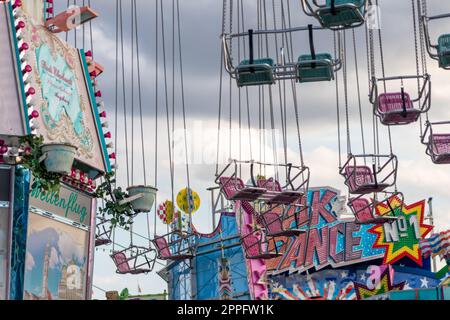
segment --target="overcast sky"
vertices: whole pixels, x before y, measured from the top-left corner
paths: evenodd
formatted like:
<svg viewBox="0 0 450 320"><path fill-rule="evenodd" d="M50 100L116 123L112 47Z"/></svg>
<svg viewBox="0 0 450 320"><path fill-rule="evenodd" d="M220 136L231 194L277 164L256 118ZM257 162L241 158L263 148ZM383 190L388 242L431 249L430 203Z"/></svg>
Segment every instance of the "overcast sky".
<svg viewBox="0 0 450 320"><path fill-rule="evenodd" d="M192 188L199 192L203 203L192 219L199 232L212 232L209 194L205 189L214 185L216 136L219 94L220 40L222 17L222 0L180 0L182 49L185 97L188 129L195 136L189 142L189 150L196 160L190 167L190 181ZM161 34L161 22L159 26L158 63L159 136L157 153L155 149L155 99L156 85L155 0L137 0L142 93L146 178L148 184L154 184L154 170L156 154L158 169L158 203L171 198L166 117ZM306 165L311 168L311 186L332 186L346 192L339 174L335 83L318 83L297 85L303 148ZM447 209L450 205L450 167L434 165L425 153L425 148L420 142L420 125L416 124L392 128L394 152L399 158L398 188L405 194L406 204L433 197L436 230L441 231L449 227L450 221ZM122 92L122 76L119 72L118 117L118 133L114 132L116 48L116 0L91 0L92 6L101 15L92 23L95 59L106 68L99 80L109 115L110 130L118 137L117 150L119 160L119 183L127 187L124 108ZM381 1L381 22L386 75L391 76L416 74L411 0ZM131 111L131 0L122 0L126 103L127 113L129 174L130 184L142 184L144 180L137 89L134 94L134 118ZM98 249L95 259L94 285L106 290L120 290L125 287L136 294L138 283L144 293L158 293L166 288L166 283L155 274L136 276L115 275L115 266L109 257L110 247ZM437 67L437 62L428 58L428 71L432 76L432 108L429 115L432 120L450 120L448 90L448 72ZM364 28L357 28L356 41L366 146L368 150L372 150L372 107L368 101L367 64L365 46ZM350 30L347 35L350 120L352 152L362 153L362 141L359 122L355 61ZM172 0L163 0L168 94L169 107L172 108ZM249 158L250 144L254 155L260 154L256 130L251 132L251 145L248 138L246 90L241 90L242 158ZM288 132L288 161L299 162L297 137L290 84L287 88ZM242 30L257 29L256 0L244 0ZM175 128L182 129L182 122L179 59L176 51L175 84ZM293 26L301 26L317 22L303 14L298 0L289 0ZM315 40L317 52L333 52L333 37L330 31L316 31ZM251 128L255 130L259 127L257 88L248 90ZM224 76L222 125L223 131L229 129L229 79ZM294 55L310 52L306 32L294 33ZM232 82L232 129L239 129L239 104L237 86ZM187 185L185 166L180 162L175 168L175 194ZM450 12L450 4L428 0L430 14ZM450 20L433 23L432 40L449 30ZM279 112L280 106L277 85L274 90L275 128L281 129ZM134 230L147 237L146 216L136 218ZM389 146L385 127L381 127L381 152L389 153ZM277 28L281 27L281 0L274 0ZM125 245L130 242L127 233L118 231L116 242ZM266 0L269 19L269 29L273 28L272 0ZM104 293L94 287L94 298L104 298ZM405 86L414 97L417 93L414 84ZM268 141L265 148L269 159L272 154L272 145ZM235 0L233 30L238 30ZM82 30L78 30L77 46L82 47ZM148 217L153 236L154 212ZM381 77L379 54L377 56L377 76ZM281 144L277 143L279 160L283 155ZM175 159L182 158L182 150L175 150ZM400 91L400 83L394 83L392 90ZM146 240L135 237L136 243L147 244ZM233 49L237 61L238 47L235 41ZM222 138L221 149L229 150L224 144L227 138ZM131 142L131 128L134 119L134 138ZM164 227L158 219L158 230L163 233ZM266 114L266 126L270 127L268 108ZM232 138L236 148L239 139L235 134ZM86 33L86 48L90 47L88 34ZM345 145L345 129L342 133L343 149ZM239 153L237 148L231 156L238 157ZM74 33L68 36L74 44ZM182 145L179 135L176 146ZM119 71L123 67L119 58ZM57 13L64 8L57 6ZM274 40L269 45L275 48Z"/></svg>

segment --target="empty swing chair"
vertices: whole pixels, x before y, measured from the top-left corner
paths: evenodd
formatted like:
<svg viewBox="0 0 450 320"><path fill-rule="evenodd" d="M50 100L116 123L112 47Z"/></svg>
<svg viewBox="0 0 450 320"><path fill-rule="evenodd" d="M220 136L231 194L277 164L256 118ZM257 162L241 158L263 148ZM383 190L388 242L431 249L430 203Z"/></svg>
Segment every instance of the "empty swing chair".
<svg viewBox="0 0 450 320"><path fill-rule="evenodd" d="M433 163L438 164L450 164L450 130L442 132L437 132L437 128L441 128L444 126L450 127L450 121L432 122L427 121L425 131L422 137L422 143L427 146L426 152L432 159Z"/></svg>
<svg viewBox="0 0 450 320"><path fill-rule="evenodd" d="M196 235L192 233L187 233L176 230L162 236L155 235L155 237L152 241L158 253L157 258L161 260L165 260L180 261L184 260L191 259L195 256L196 246Z"/></svg>
<svg viewBox="0 0 450 320"><path fill-rule="evenodd" d="M259 230L256 230L244 236L241 239L241 245L243 246L247 259L261 259L265 260L279 257L283 255L282 250L285 243L281 244L273 237L268 237L264 235L264 233Z"/></svg>
<svg viewBox="0 0 450 320"><path fill-rule="evenodd" d="M152 271L154 267L156 260L156 251L151 248L136 246L131 244L128 248L120 251L113 251L111 257L115 264L117 269L115 273L122 274L130 274L134 275L141 274L146 274Z"/></svg>
<svg viewBox="0 0 450 320"><path fill-rule="evenodd" d="M112 231L110 220L108 220L103 217L99 217L96 226L95 245L96 247L106 245L112 243L111 237Z"/></svg>
<svg viewBox="0 0 450 320"><path fill-rule="evenodd" d="M253 37L254 33L252 29L248 31L249 51L249 59L241 61L237 67L233 67L232 63L226 35L223 36L223 46L225 63L225 67L227 71L237 82L238 87L250 86L265 85L269 84L270 85L275 83L274 72L275 63L273 59L269 58L262 58L254 59L254 46Z"/></svg>
<svg viewBox="0 0 450 320"><path fill-rule="evenodd" d="M218 184L226 199L232 201L250 201L248 202L260 201L270 205L290 205L298 201L306 194L309 183L309 168L304 166L295 166L291 164L280 164L278 165L268 164L252 161L247 161L231 160L228 164L217 176L215 182ZM254 164L263 166L280 167L285 168L287 172L286 178L287 182L285 186L281 186L278 181L270 180L255 179L254 172ZM243 180L238 175L238 165L250 165L250 177L249 184L244 184ZM229 172L230 167L232 172Z"/></svg>
<svg viewBox="0 0 450 320"><path fill-rule="evenodd" d="M397 192L393 193L386 193L387 197L380 201L377 200L378 195L375 195L373 201L363 197L363 195L357 196L359 197L349 199L348 205L355 217L355 223L360 224L378 224L391 223L399 218L396 215L396 210L403 206L403 194ZM382 214L378 214L378 210L376 209L380 206L387 207L388 211ZM395 198L399 200L399 204L392 204L391 199Z"/></svg>
<svg viewBox="0 0 450 320"><path fill-rule="evenodd" d="M374 113L380 120L383 125L405 125L415 122L419 119L420 115L429 111L431 106L431 86L430 75L426 74L422 76L406 76L383 78L378 79L374 78L372 80L372 87L370 95L370 101L374 107ZM411 97L409 93L405 91L404 84L404 80L422 80L423 82L417 97ZM385 86L388 81L397 81L397 79L401 81L400 91L394 92L386 92L379 94L379 82L382 82Z"/></svg>
<svg viewBox="0 0 450 320"><path fill-rule="evenodd" d="M329 53L324 53L316 54L315 50L313 34L314 27L308 24L310 50L310 54L306 54L300 55L296 66L297 72L297 81L301 83L308 82L329 81L334 80L334 73L338 71L341 67L342 58L338 59L333 59ZM338 35L339 39L338 42L340 48L340 32ZM342 53L342 51L339 47L339 52Z"/></svg>
<svg viewBox="0 0 450 320"><path fill-rule="evenodd" d="M369 0L326 0L323 4L319 4L317 0L300 0L304 11L306 15L316 18L324 28L336 30L358 27L364 24L365 20L365 15L368 9L369 4Z"/></svg>
<svg viewBox="0 0 450 320"><path fill-rule="evenodd" d="M443 15L429 16L431 17L422 16L422 21L424 32L427 51L430 57L435 60L439 61L439 67L450 71L450 34L444 34L440 36L437 40L437 44L432 44L430 35L429 30L429 22L433 20L438 20L443 19L450 18L450 14L441 14Z"/></svg>
<svg viewBox="0 0 450 320"><path fill-rule="evenodd" d="M345 178L345 185L348 187L351 194L365 194L381 192L387 188L395 185L397 176L398 160L395 155L354 155L350 154L347 161L340 170L340 174ZM365 165L372 160L372 167Z"/></svg>

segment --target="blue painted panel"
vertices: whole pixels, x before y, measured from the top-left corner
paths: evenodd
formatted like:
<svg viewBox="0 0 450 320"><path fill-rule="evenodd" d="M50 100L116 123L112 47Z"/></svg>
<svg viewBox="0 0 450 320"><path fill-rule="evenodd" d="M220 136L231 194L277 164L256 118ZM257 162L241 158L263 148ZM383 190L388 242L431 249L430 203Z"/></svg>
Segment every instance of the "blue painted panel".
<svg viewBox="0 0 450 320"><path fill-rule="evenodd" d="M13 222L12 231L11 259L10 280L10 300L23 300L26 250L27 233L28 223L28 215L30 180L30 175L29 171L21 167L17 167L15 173Z"/></svg>

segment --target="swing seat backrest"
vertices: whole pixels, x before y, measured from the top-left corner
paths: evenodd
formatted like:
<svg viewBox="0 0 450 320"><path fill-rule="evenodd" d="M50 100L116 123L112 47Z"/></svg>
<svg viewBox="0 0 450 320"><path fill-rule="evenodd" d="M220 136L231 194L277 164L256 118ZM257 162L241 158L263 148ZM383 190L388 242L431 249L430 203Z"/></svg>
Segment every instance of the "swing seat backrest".
<svg viewBox="0 0 450 320"><path fill-rule="evenodd" d="M403 112L403 102L402 95L399 91L399 93L389 93L381 94L378 99L378 108L380 113ZM405 106L406 110L410 110L414 108L409 94L405 92L404 94L405 102Z"/></svg>
<svg viewBox="0 0 450 320"><path fill-rule="evenodd" d="M373 219L371 204L370 204L369 200L368 200L364 198L359 198L361 199L356 199L350 202L350 206L352 209L354 213L356 218L359 222L363 222L368 221Z"/></svg>
<svg viewBox="0 0 450 320"><path fill-rule="evenodd" d="M260 239L255 235L253 234L245 236L242 240L243 240L244 247L246 252L249 257L257 257L261 255L261 248Z"/></svg>
<svg viewBox="0 0 450 320"><path fill-rule="evenodd" d="M232 198L238 191L244 189L245 187L243 180L239 178L219 177L219 182L223 189L223 191L228 199Z"/></svg>
<svg viewBox="0 0 450 320"><path fill-rule="evenodd" d="M125 253L121 252L117 252L113 254L112 257L116 265L119 272L122 273L127 273L131 271L130 267L127 260Z"/></svg>
<svg viewBox="0 0 450 320"><path fill-rule="evenodd" d="M362 186L368 185L374 183L372 170L369 167L365 166L347 166L345 169L345 176L347 180L347 183L350 188L350 189L355 190Z"/></svg>
<svg viewBox="0 0 450 320"><path fill-rule="evenodd" d="M431 141L433 153L437 155L446 155L450 154L450 134L433 134L431 137Z"/></svg>
<svg viewBox="0 0 450 320"><path fill-rule="evenodd" d="M268 179L260 179L257 181L257 185L258 187L267 189L267 191L283 192L282 191L282 189L280 183L276 180L272 178Z"/></svg>
<svg viewBox="0 0 450 320"><path fill-rule="evenodd" d="M162 258L170 258L172 255L171 250L170 252L169 246L167 240L163 237L155 237L154 241L155 246L161 257Z"/></svg>

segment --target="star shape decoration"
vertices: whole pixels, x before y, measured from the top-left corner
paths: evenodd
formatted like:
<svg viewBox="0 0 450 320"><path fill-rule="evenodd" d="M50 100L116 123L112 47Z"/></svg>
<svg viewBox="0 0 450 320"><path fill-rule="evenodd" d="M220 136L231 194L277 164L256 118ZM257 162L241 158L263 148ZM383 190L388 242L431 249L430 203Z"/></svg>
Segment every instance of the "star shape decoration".
<svg viewBox="0 0 450 320"><path fill-rule="evenodd" d="M420 279L421 283L421 288L428 288L428 281L426 277L424 277Z"/></svg>
<svg viewBox="0 0 450 320"><path fill-rule="evenodd" d="M384 204L379 204L376 208L377 214L381 216L390 213L391 208L395 208L395 216L399 219L403 217L405 219L407 228L406 237L400 237L398 241L392 242L387 242L383 225L376 225L367 230L377 236L372 248L385 248L385 255L383 260L383 264L392 264L405 257L407 257L422 267L422 254L419 245L419 240L425 238L426 235L432 231L433 226L424 224L424 218L425 200L409 205L405 204L397 196L393 196L388 200L390 205ZM410 219L416 215L417 227L414 226ZM393 222L393 228L398 227L398 220ZM417 239L416 232L420 235ZM401 233L399 230L399 236Z"/></svg>
<svg viewBox="0 0 450 320"><path fill-rule="evenodd" d="M361 275L360 280L362 281L366 281L366 277L364 273L362 274Z"/></svg>
<svg viewBox="0 0 450 320"><path fill-rule="evenodd" d="M386 293L392 291L399 291L404 290L405 282L403 282L396 284L391 283L391 277L389 273L389 267L380 275L380 281L378 285L376 285L374 289L370 289L364 284L354 282L355 291L357 296L357 299L360 300L366 299L374 296Z"/></svg>
<svg viewBox="0 0 450 320"><path fill-rule="evenodd" d="M346 271L342 271L341 274L341 278L346 278L348 276L348 272Z"/></svg>
<svg viewBox="0 0 450 320"><path fill-rule="evenodd" d="M409 283L407 282L409 281L405 281L405 284L403 289L406 290L410 290L414 288L410 287Z"/></svg>

